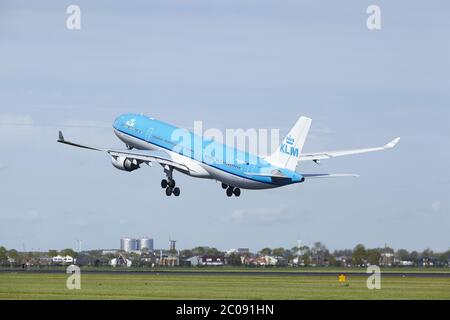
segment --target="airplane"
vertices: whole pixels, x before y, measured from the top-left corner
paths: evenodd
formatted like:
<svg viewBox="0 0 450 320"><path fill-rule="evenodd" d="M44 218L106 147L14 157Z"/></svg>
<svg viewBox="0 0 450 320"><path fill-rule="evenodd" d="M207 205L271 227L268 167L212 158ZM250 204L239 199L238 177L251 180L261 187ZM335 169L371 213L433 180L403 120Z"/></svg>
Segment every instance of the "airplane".
<svg viewBox="0 0 450 320"><path fill-rule="evenodd" d="M167 196L179 196L181 191L173 177L174 170L193 177L216 180L220 182L228 197L239 197L242 189L271 189L303 182L308 179L350 176L359 176L351 174L305 173L296 172L296 168L299 163L305 161L311 161L318 163L323 160L341 156L386 150L394 147L401 138L395 139L381 147L312 153L302 153L302 149L307 137L313 119L302 116L297 121L275 152L266 157L258 156L195 134L189 131L141 114L130 113L121 115L114 120L113 127L114 133L125 145L127 150L119 150L99 148L72 142L65 139L63 133L59 130L59 143L86 149L105 152L111 156L112 165L117 169L129 172L139 169L142 163L150 166L154 163L161 164L167 179L161 180L161 185ZM180 138L174 138L176 132L183 132L184 136L188 138L180 142ZM214 154L206 154L207 148L217 150ZM228 155L226 159L217 154ZM200 150L199 155L195 150ZM196 145L197 149L192 147Z"/></svg>

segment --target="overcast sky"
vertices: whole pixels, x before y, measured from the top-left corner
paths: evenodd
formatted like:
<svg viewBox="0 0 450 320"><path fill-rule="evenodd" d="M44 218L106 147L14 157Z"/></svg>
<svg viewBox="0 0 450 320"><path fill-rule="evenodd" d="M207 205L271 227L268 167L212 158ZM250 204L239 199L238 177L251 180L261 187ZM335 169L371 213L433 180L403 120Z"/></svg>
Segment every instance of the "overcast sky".
<svg viewBox="0 0 450 320"><path fill-rule="evenodd" d="M246 247L256 250L265 247L293 247L300 239L304 245L320 240L331 249L352 248L360 242L370 247L392 246L396 248L447 250L450 246L450 125L450 3L446 1L348 1L203 0L117 1L16 1L0 0L0 245L21 250L76 247L76 239L81 239L83 248L117 248L122 236L149 236L154 238L156 247L168 247L169 238L176 239L179 249L203 245L224 249ZM397 148L389 151L323 161L322 165L302 164L297 170L301 172L335 172L358 173L362 177L311 181L275 190L243 191L240 198L227 198L218 183L175 174L183 194L178 198L165 196L159 184L164 172L158 165L127 173L114 169L106 155L56 144L58 129L63 129L67 138L104 147L123 147L113 134L111 125L115 117L124 112L140 112L183 127L192 127L194 120L202 120L206 128L278 128L285 134L301 114L314 119L304 151L317 151L382 145L397 136L402 138ZM382 30L372 32L366 28L366 9L371 3L381 6ZM66 29L66 7L74 3L82 7L81 31Z"/></svg>

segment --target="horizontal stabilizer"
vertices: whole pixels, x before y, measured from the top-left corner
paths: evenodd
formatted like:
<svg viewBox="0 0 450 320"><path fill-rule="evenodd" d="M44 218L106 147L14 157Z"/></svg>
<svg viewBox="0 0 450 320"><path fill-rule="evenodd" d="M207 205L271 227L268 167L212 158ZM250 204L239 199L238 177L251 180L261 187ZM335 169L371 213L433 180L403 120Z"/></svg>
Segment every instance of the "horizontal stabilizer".
<svg viewBox="0 0 450 320"><path fill-rule="evenodd" d="M306 179L324 178L328 178L345 177L359 177L359 175L355 174L330 174L326 173L312 174L302 174L304 173L300 174Z"/></svg>
<svg viewBox="0 0 450 320"><path fill-rule="evenodd" d="M289 177L285 175L279 170L274 170L271 172L263 173L247 172L244 174L251 176L269 177L276 178L289 178Z"/></svg>
<svg viewBox="0 0 450 320"><path fill-rule="evenodd" d="M274 171L264 173L263 171L262 173L246 172L245 174L250 176L263 177L271 178L272 181L278 183L286 183L287 181L291 181L292 179L291 177L284 174L279 170L272 170Z"/></svg>

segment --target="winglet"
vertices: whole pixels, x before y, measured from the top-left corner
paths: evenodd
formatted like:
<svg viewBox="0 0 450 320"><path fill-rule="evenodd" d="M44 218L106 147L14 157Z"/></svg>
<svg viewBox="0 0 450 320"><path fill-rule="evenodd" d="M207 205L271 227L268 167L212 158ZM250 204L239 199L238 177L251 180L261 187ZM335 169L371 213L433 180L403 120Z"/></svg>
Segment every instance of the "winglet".
<svg viewBox="0 0 450 320"><path fill-rule="evenodd" d="M398 137L396 138L390 142L385 145L385 148L392 148L399 142L400 138L401 137Z"/></svg>
<svg viewBox="0 0 450 320"><path fill-rule="evenodd" d="M64 142L65 141L62 131L59 131L59 139L56 141L60 142Z"/></svg>

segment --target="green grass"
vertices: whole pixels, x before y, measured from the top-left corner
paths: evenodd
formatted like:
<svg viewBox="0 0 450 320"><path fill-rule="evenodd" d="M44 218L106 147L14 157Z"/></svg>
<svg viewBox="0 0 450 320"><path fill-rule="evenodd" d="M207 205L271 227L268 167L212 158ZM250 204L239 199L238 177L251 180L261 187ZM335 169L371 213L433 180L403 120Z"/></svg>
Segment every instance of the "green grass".
<svg viewBox="0 0 450 320"><path fill-rule="evenodd" d="M67 275L61 274L0 273L0 299L450 299L450 278L382 277L382 290L367 290L366 285L366 277L360 276L350 277L346 286L339 283L336 276L280 276L275 274L267 276L215 275L183 275L157 274L153 275L141 274L81 274L81 290L66 290L66 283Z"/></svg>
<svg viewBox="0 0 450 320"><path fill-rule="evenodd" d="M349 273L354 272L366 273L366 268L362 268L352 267L350 268L334 267L258 267L240 266L188 267L154 267L156 268L146 267L116 268L108 266L102 266L98 267L92 266L82 266L81 271L131 271L135 272L144 271L160 271L169 272L173 271L194 272L206 272L210 271L231 272L285 272L334 272L336 273L345 272ZM450 268L439 268L435 267L431 268L417 267L381 267L382 272L393 273L450 273ZM67 266L41 266L39 270L58 270L62 272L66 270ZM0 267L0 270L14 271L15 270L8 267ZM38 270L38 267L32 267L31 270ZM18 266L16 270L22 270Z"/></svg>

